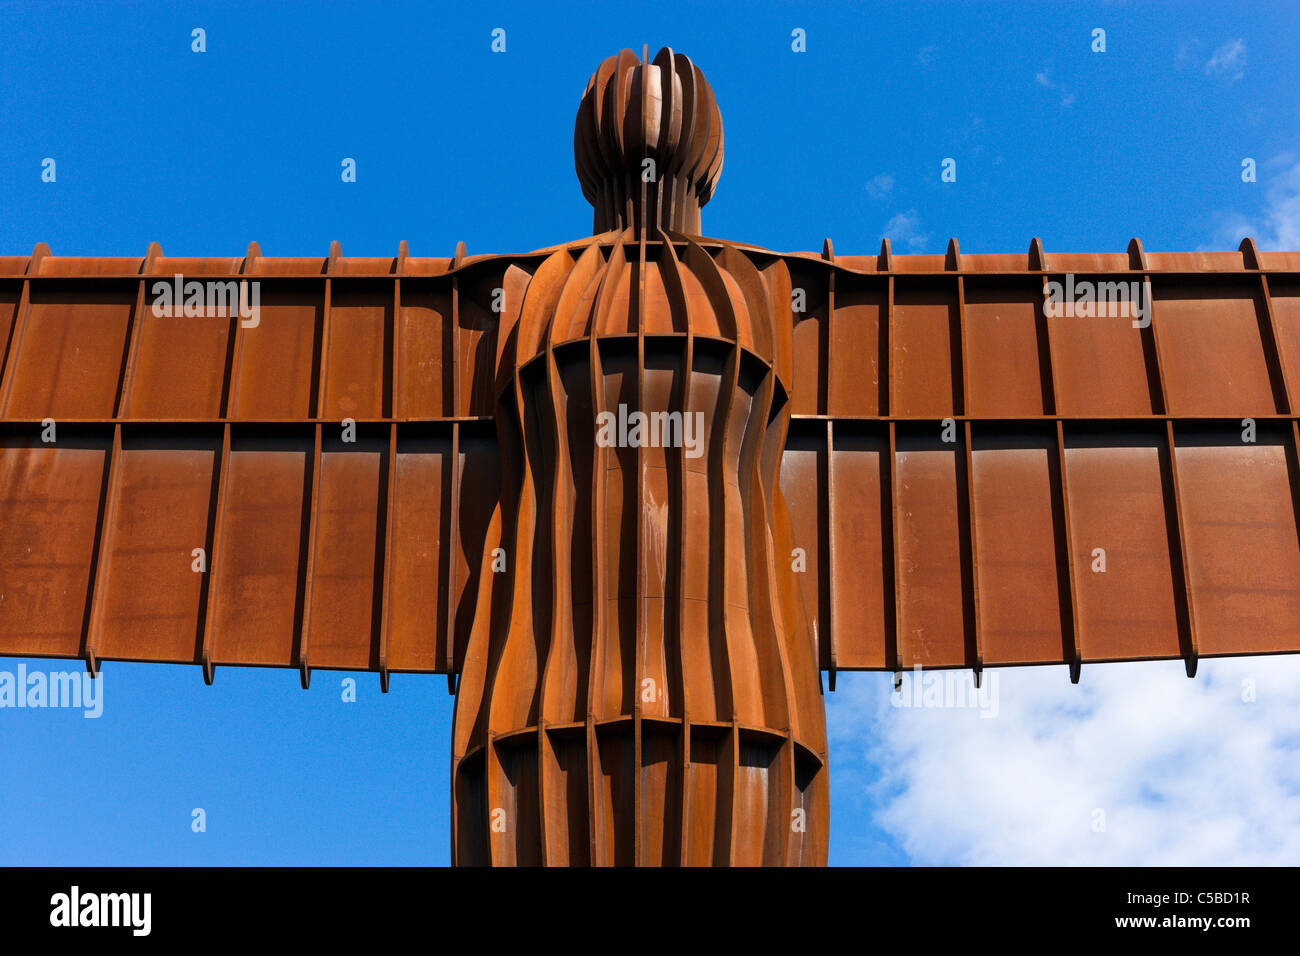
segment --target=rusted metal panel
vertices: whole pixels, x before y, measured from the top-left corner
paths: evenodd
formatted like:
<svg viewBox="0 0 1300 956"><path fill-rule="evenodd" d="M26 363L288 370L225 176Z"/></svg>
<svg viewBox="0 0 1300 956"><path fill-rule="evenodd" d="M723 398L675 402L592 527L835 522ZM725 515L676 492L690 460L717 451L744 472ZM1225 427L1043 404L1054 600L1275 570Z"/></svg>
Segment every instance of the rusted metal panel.
<svg viewBox="0 0 1300 956"><path fill-rule="evenodd" d="M230 352L237 318L218 316L155 315L151 306L137 315L122 412L124 418L157 419L221 419L223 412Z"/></svg>
<svg viewBox="0 0 1300 956"><path fill-rule="evenodd" d="M389 607L388 664L395 670L441 670L454 654L447 646L446 623L449 619L449 595L445 583L451 570L450 524L457 518L451 510L452 466L452 425L399 427L392 513L389 518L393 533L389 539L388 563L391 571L385 599ZM431 632L439 634L440 642L428 640Z"/></svg>
<svg viewBox="0 0 1300 956"><path fill-rule="evenodd" d="M926 430L898 428L893 518L897 528L897 626L901 667L964 667L974 662L967 645L973 645L974 625L972 582L965 556L969 549L969 512L966 469L960 447L942 440L938 427Z"/></svg>
<svg viewBox="0 0 1300 956"><path fill-rule="evenodd" d="M1122 318L1105 321L1055 314L1047 317L1050 345L1050 361L1055 390L1057 414L1076 418L1125 416L1137 418L1162 413L1160 386L1151 331ZM1098 281L1119 281L1119 276L1104 276Z"/></svg>
<svg viewBox="0 0 1300 956"><path fill-rule="evenodd" d="M33 430L5 424L0 447L0 594L0 651L7 655L78 657L82 645L103 492L107 484L112 428L79 428L64 424L59 444L43 443Z"/></svg>
<svg viewBox="0 0 1300 956"><path fill-rule="evenodd" d="M729 861L730 828L735 813L730 797L735 776L732 736L727 729L716 726L693 724L691 728L687 796L690 812L684 836L684 864L690 866L726 865Z"/></svg>
<svg viewBox="0 0 1300 956"><path fill-rule="evenodd" d="M446 670L458 672L466 650L477 609L478 596L486 574L496 573L483 565L485 549L490 545L490 526L501 495L502 466L495 433L490 425L458 423L455 457L457 464L457 480L452 496L451 519L455 525L451 539L454 543L452 558L454 578L447 584L455 617L448 627L454 638L455 659Z"/></svg>
<svg viewBox="0 0 1300 956"><path fill-rule="evenodd" d="M972 280L965 283L965 325L966 373L970 415L984 418L1040 416L1053 413L1048 346L1041 289L1024 282L1009 283Z"/></svg>
<svg viewBox="0 0 1300 956"><path fill-rule="evenodd" d="M791 427L781 465L781 481L795 534L794 543L799 552L791 554L790 560L802 597L802 607L815 645L819 647L818 665L825 667L829 662L829 646L822 647L823 623L829 619L829 589L823 586L823 578L829 583L828 552L828 515L826 430L823 422L797 421Z"/></svg>
<svg viewBox="0 0 1300 956"><path fill-rule="evenodd" d="M20 314L13 334L0 401L0 412L7 418L97 419L114 416L131 318L137 299L139 282L105 284L33 282L26 313Z"/></svg>
<svg viewBox="0 0 1300 956"><path fill-rule="evenodd" d="M825 414L826 405L827 361L829 350L827 335L827 282L819 273L801 266L791 269L790 279L795 312L792 336L794 379L807 383L805 387L796 391L793 397L793 409L796 414Z"/></svg>
<svg viewBox="0 0 1300 956"><path fill-rule="evenodd" d="M310 419L315 413L320 343L324 303L324 282L266 282L261 287L258 325L239 327L231 394L231 417L238 420Z"/></svg>
<svg viewBox="0 0 1300 956"><path fill-rule="evenodd" d="M1190 605L1198 652L1202 655L1254 653L1294 650L1300 635L1300 558L1295 507L1298 480L1292 429L1264 428L1255 443L1242 443L1240 429L1204 429L1190 425L1175 428L1175 471L1182 507Z"/></svg>
<svg viewBox="0 0 1300 956"><path fill-rule="evenodd" d="M307 623L304 629L305 657L312 667L365 670L376 667L384 554L387 468L387 429L381 434L373 429L359 428L353 440L344 442L335 426L324 426L311 535L310 583L307 592Z"/></svg>
<svg viewBox="0 0 1300 956"><path fill-rule="evenodd" d="M23 284L18 282L0 282L0 369L4 368L14 324L22 297Z"/></svg>
<svg viewBox="0 0 1300 956"><path fill-rule="evenodd" d="M1047 663L1066 659L1062 612L1069 591L1061 592L1066 577L1062 512L1059 507L1056 436L1039 426L1003 430L985 426L975 429L971 453L973 465L972 481L975 582L978 605L980 646L983 663Z"/></svg>
<svg viewBox="0 0 1300 956"><path fill-rule="evenodd" d="M891 543L893 514L890 481L890 448L887 430L854 422L837 422L833 432L830 463L834 492L827 523L835 537L834 565L830 575L832 621L837 633L837 666L846 669L885 669L891 665L894 618L894 566Z"/></svg>
<svg viewBox="0 0 1300 956"><path fill-rule="evenodd" d="M1287 410L1275 393L1274 382L1279 378L1267 353L1261 327L1263 305L1252 284L1240 281L1192 282L1163 279L1154 281L1154 325L1171 416L1217 416L1270 415Z"/></svg>
<svg viewBox="0 0 1300 956"><path fill-rule="evenodd" d="M400 323L397 332L397 386L393 407L398 418L435 418L454 414L452 394L453 370L451 358L454 354L453 337L452 290L450 281L435 282L407 280L401 283Z"/></svg>
<svg viewBox="0 0 1300 956"><path fill-rule="evenodd" d="M561 808L558 812L553 809L544 814L546 863L553 866L589 866L591 845L589 840L586 729L569 727L546 730L547 758L543 774L542 800L548 808Z"/></svg>
<svg viewBox="0 0 1300 956"><path fill-rule="evenodd" d="M1265 278L1266 288L1271 304L1273 323L1286 390L1291 397L1290 410L1296 411L1295 401L1300 398L1300 280L1284 276L1277 279Z"/></svg>
<svg viewBox="0 0 1300 956"><path fill-rule="evenodd" d="M393 328L391 315L394 304L394 291L392 282L370 282L331 280L329 338L325 364L325 381L321 416L329 418L378 419L388 414L384 404L391 391L386 380L390 369L387 359L393 349L387 339Z"/></svg>
<svg viewBox="0 0 1300 956"><path fill-rule="evenodd" d="M906 417L942 417L963 413L963 394L961 345L956 282L952 280L918 282L911 279L896 282L891 330L891 376L892 384L891 414Z"/></svg>
<svg viewBox="0 0 1300 956"><path fill-rule="evenodd" d="M1066 429L1064 454L1069 506L1069 543L1075 559L1074 586L1079 608L1079 641L1084 660L1114 660L1179 656L1179 608L1184 602L1180 568L1170 538L1170 528L1177 521L1169 478L1169 459L1162 427L1115 427L1103 431L1082 425Z"/></svg>
<svg viewBox="0 0 1300 956"><path fill-rule="evenodd" d="M887 344L888 318L888 284L886 279L852 282L837 276L833 317L830 323L828 383L830 415L853 417L874 417L882 414L888 403L886 365L880 357Z"/></svg>
<svg viewBox="0 0 1300 956"><path fill-rule="evenodd" d="M682 803L683 789L682 780L683 762L680 756L681 745L677 728L647 724L642 739L641 777L639 784L647 803L638 821L644 865L672 866L681 865Z"/></svg>
<svg viewBox="0 0 1300 956"><path fill-rule="evenodd" d="M300 426L269 429L232 428L231 449L225 475L225 515L214 547L213 618L212 623L213 661L220 663L291 666L294 661L302 611L302 580L308 527L313 440L311 430Z"/></svg>
<svg viewBox="0 0 1300 956"><path fill-rule="evenodd" d="M498 312L507 306L503 275L497 272L478 269L463 278L458 277L455 304L455 414L461 416L493 415Z"/></svg>
<svg viewBox="0 0 1300 956"><path fill-rule="evenodd" d="M739 737L735 813L738 824L735 834L735 851L733 863L740 866L778 865L784 862L782 858L783 834L788 828L783 821L771 819L780 815L784 801L781 796L786 782L783 778L780 756L780 739L743 731Z"/></svg>
<svg viewBox="0 0 1300 956"><path fill-rule="evenodd" d="M148 428L124 428L113 485L109 490L100 563L89 637L98 658L193 663L200 634L202 589L206 571L215 488L214 480L221 451L220 430L194 429L184 436Z"/></svg>

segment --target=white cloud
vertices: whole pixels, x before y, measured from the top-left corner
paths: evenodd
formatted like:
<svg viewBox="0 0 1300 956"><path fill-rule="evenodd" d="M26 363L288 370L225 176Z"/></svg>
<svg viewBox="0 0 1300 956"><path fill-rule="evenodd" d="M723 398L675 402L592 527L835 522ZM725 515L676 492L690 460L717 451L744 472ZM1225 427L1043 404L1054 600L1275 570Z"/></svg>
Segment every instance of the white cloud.
<svg viewBox="0 0 1300 956"><path fill-rule="evenodd" d="M1038 72L1035 76L1035 81L1041 86L1049 90L1057 92L1061 94L1061 105L1064 107L1070 107L1076 100L1076 95L1068 90L1063 84L1053 81L1048 72L1046 70Z"/></svg>
<svg viewBox="0 0 1300 956"><path fill-rule="evenodd" d="M1070 685L1064 667L1011 668L985 674L998 680L998 715L990 720L975 709L904 709L889 706L889 675L857 675L828 697L833 769L869 794L877 807L875 823L892 835L913 862L921 864L1247 865L1297 863L1300 849L1300 657L1202 661L1197 679L1187 680L1180 661L1085 666L1080 685ZM1242 681L1255 680L1257 702L1242 702ZM1105 811L1106 832L1093 832L1094 810Z"/></svg>
<svg viewBox="0 0 1300 956"><path fill-rule="evenodd" d="M895 183L894 177L887 173L881 173L869 180L865 187L868 194L872 199L883 200L891 193Z"/></svg>
<svg viewBox="0 0 1300 956"><path fill-rule="evenodd" d="M1263 208L1252 215L1235 212L1220 215L1212 248L1227 248L1236 249L1241 239L1247 236L1255 237L1258 249L1274 251L1300 251L1300 160L1293 154L1287 153L1272 158L1261 164L1259 172L1259 184L1264 190Z"/></svg>
<svg viewBox="0 0 1300 956"><path fill-rule="evenodd" d="M1240 37L1222 45L1216 49L1205 65L1205 73L1209 75L1226 76L1230 82L1234 82L1242 78L1246 61L1246 45Z"/></svg>
<svg viewBox="0 0 1300 956"><path fill-rule="evenodd" d="M891 245L895 242L905 245L909 251L914 252L918 251L925 246L929 238L928 233L921 232L919 216L915 208L895 215L884 225L884 236L891 239Z"/></svg>

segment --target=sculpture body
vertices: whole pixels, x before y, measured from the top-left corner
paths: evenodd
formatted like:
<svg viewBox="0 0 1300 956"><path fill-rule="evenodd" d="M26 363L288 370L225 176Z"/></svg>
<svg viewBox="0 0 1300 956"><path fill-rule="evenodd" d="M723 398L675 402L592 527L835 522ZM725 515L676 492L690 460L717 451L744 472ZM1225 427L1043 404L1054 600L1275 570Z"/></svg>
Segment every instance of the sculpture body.
<svg viewBox="0 0 1300 956"><path fill-rule="evenodd" d="M502 491L485 543L475 618L457 693L453 767L455 855L458 864L759 864L826 862L825 728L814 642L791 569L792 534L776 478L789 420L790 278L779 258L760 268L735 246L711 254L686 235L658 228L686 219L698 226L699 169L709 189L721 161L721 133L711 95L690 63L665 51L650 66L625 53L602 64L583 101L576 137L580 176L605 162L599 181L584 183L608 232L554 251L534 273L507 271L496 377ZM638 157L651 154L660 168L686 171L657 183L664 191L637 190ZM679 109L683 76L700 89L703 112ZM637 142L594 161L618 130ZM678 134L658 149L655 130Z"/></svg>
<svg viewBox="0 0 1300 956"><path fill-rule="evenodd" d="M707 81L687 58L662 50L652 61L625 51L603 62L582 95L573 139L578 180L594 211L592 237L526 254L432 257L344 257L338 243L317 257L170 257L154 242L143 257L0 256L0 655L80 659L93 676L103 661L192 663L210 684L226 665L295 668L305 688L316 671L375 671L385 692L392 674L447 674L457 694L452 746L452 857L457 864L824 864L828 856L827 742L820 673L929 670L1054 665L1076 682L1092 663L1181 658L1190 677L1201 658L1300 652L1300 252L1261 251L1247 238L1235 252L1093 253L961 254L954 238L943 255L853 255L784 253L702 237L700 217L722 170L723 125ZM1133 290L1121 309L1073 308L1080 289Z"/></svg>

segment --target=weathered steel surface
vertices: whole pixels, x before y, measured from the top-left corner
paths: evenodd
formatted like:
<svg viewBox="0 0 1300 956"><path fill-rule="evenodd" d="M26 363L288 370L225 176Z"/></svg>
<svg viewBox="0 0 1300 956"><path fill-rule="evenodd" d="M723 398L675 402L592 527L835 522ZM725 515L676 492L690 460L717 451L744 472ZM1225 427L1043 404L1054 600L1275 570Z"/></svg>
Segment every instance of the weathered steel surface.
<svg viewBox="0 0 1300 956"><path fill-rule="evenodd" d="M459 677L454 744L456 856L463 862L666 863L790 863L822 861L825 853L825 733L814 649L788 564L794 544L776 486L790 410L780 368L789 363L789 339L776 334L776 317L789 308L783 262L775 261L770 282L749 258L724 247L715 258L689 238L650 243L630 232L554 252L531 274L505 274L506 304L498 326L498 421L503 472L500 504L489 526L478 609ZM640 409L666 415L643 423L643 440L617 441L619 424ZM585 760L587 790L573 791L559 765L558 745L567 760ZM510 825L500 834L481 825L495 807L506 808ZM814 821L805 832L790 825L800 808Z"/></svg>
<svg viewBox="0 0 1300 956"><path fill-rule="evenodd" d="M455 859L463 863L821 863L827 852L826 740L819 671L939 668L1065 663L1076 680L1083 662L1183 658L1191 675L1200 656L1300 652L1300 428L1300 253L1261 252L1247 239L1236 253L1146 254L1135 239L1125 253L982 255L893 256L887 240L878 255L786 254L700 237L700 214L722 169L722 120L707 83L688 59L664 49L651 62L625 51L601 64L581 98L574 158L596 235L525 255L431 258L344 258L336 243L327 257L173 259L153 245L143 258L0 257L0 654L187 663L295 667L306 685L314 668L434 674L458 679L452 776ZM154 314L155 283L194 279L259 284L260 317ZM1045 282L1150 283L1147 321L1051 314ZM701 431L677 435L617 430L635 413L674 413ZM613 416L615 442L601 440L601 413Z"/></svg>

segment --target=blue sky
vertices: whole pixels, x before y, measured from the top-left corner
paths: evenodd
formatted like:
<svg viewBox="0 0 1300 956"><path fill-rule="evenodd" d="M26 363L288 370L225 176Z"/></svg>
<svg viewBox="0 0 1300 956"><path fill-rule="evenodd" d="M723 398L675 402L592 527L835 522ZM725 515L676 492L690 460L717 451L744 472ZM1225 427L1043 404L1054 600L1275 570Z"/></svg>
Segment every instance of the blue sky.
<svg viewBox="0 0 1300 956"><path fill-rule="evenodd" d="M874 253L888 234L896 252L942 252L953 235L964 252L1025 252L1036 235L1048 251L1120 251L1137 235L1148 251L1232 249L1249 233L1265 248L1300 248L1300 8L1293 4L802 3L306 4L5 3L0 19L0 255L27 255L42 240L58 255L141 255L153 240L169 255L239 256L256 239L265 255L324 255L335 238L346 255L391 255L405 238L413 255L525 251L588 235L592 218L572 170L572 119L587 78L602 59L624 47L668 45L692 57L713 84L727 132L726 168L703 217L705 234L786 250L818 250L829 236L840 254ZM1200 679L1187 682L1178 663L1088 669L1079 688L1054 669L1002 674L996 720L962 708L914 711L889 707L887 677L847 676L828 705L832 736L832 863L1294 862L1300 858L1300 707L1294 659L1202 663ZM293 672L222 670L208 689L195 669L107 664L102 718L71 712L0 710L0 864L447 863L450 702L444 678L395 677L389 696L363 677L357 703L342 703L338 675L319 673L306 693ZM342 158L357 159L357 183L340 181ZM939 181L944 157L957 159L957 182ZM191 833L192 808L206 809L207 832ZM1258 182L1241 182L1244 157L1258 162ZM506 53L491 53L490 32L506 29ZM41 182L43 158L57 160L57 182ZM206 30L207 53L191 52L193 28ZM793 29L806 30L807 52L791 51ZM1106 52L1091 51L1093 28L1106 30ZM1110 823L1103 833L1088 824L1100 807Z"/></svg>

